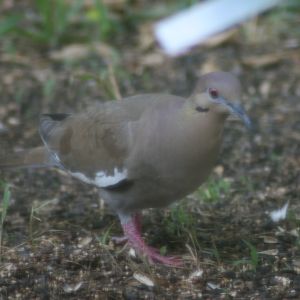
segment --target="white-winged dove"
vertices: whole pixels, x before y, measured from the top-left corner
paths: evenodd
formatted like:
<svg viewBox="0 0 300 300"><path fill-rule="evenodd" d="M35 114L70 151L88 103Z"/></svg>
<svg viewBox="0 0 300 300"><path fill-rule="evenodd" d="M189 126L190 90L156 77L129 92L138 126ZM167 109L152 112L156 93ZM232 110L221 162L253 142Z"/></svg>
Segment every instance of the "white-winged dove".
<svg viewBox="0 0 300 300"><path fill-rule="evenodd" d="M189 98L162 94L148 94L135 96L116 101L100 103L84 112L73 114L42 114L40 125L40 133L44 146L24 151L0 159L0 169L15 167L56 167L65 171L75 178L99 188L102 197L106 202L119 216L125 237L138 253L147 256L150 261L170 265L180 264L177 258L161 256L157 250L146 245L141 236L140 223L140 210L147 208L164 207L192 192L206 179L211 171L219 153L225 119L232 113L244 121L246 126L250 127L250 121L243 109L229 101L239 100L241 90L239 80L228 72L215 72L201 76L195 90Z"/></svg>

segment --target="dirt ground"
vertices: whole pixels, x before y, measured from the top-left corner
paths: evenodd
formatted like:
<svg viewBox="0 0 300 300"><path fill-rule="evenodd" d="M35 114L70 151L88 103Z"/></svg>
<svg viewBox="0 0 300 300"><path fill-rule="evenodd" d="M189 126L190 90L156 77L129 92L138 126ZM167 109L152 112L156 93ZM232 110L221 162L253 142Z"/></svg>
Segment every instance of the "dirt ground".
<svg viewBox="0 0 300 300"><path fill-rule="evenodd" d="M216 40L194 49L186 55L171 60L161 52L151 37L151 22L143 22L134 30L123 33L112 41L89 45L79 42L48 47L34 46L27 38L11 37L11 43L0 41L0 137L1 154L39 145L38 125L39 115L44 112L71 112L80 111L95 101L106 101L112 98L150 92L163 92L188 96L199 74L215 70L231 71L240 77L245 93L241 100L256 128L250 133L238 122L229 121L226 126L222 152L209 182L197 192L171 208L144 211L143 233L148 243L170 254L179 255L185 261L182 269L149 264L129 255L128 248L114 245L109 238L122 232L117 218L102 202L96 189L81 183L56 170L16 170L0 172L0 180L11 185L11 197L3 228L0 269L0 299L262 299L300 299L300 293L300 105L300 34L293 29L300 25L299 17L281 25L281 18L274 21L269 14L249 22ZM288 214L284 220L273 222L269 213L289 203ZM17 45L13 52L7 50L13 43ZM218 189L225 182L227 187Z"/></svg>

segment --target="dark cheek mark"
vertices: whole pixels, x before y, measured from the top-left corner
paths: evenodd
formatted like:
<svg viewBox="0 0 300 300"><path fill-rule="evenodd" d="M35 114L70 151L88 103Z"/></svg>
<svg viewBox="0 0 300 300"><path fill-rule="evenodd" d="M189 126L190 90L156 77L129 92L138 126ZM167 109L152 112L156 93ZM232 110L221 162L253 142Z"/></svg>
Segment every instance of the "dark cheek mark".
<svg viewBox="0 0 300 300"><path fill-rule="evenodd" d="M202 106L197 106L196 109L196 111L201 112L208 112L209 110L209 108L201 107Z"/></svg>

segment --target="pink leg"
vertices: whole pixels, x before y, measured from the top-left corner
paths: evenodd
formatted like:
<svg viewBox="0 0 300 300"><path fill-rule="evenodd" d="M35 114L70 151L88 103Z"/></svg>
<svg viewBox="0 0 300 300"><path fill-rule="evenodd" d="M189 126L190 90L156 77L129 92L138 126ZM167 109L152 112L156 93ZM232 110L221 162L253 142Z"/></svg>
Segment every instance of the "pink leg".
<svg viewBox="0 0 300 300"><path fill-rule="evenodd" d="M157 262L165 265L174 266L180 266L182 263L180 259L175 257L169 257L160 255L158 250L152 247L149 247L144 241L141 236L140 225L140 217L133 216L135 217L127 218L126 220L122 225L124 233L132 247L140 254L147 257L151 263ZM122 217L121 220L122 222Z"/></svg>
<svg viewBox="0 0 300 300"><path fill-rule="evenodd" d="M141 213L135 213L133 217L133 221L138 231L141 232L142 230L142 217Z"/></svg>
<svg viewBox="0 0 300 300"><path fill-rule="evenodd" d="M142 227L141 220L142 216L141 213L137 212L139 213L135 213L132 218L132 221L139 232L141 232ZM124 243L128 242L128 238L125 234L124 236L113 236L111 239L112 241L118 245L122 244L126 244Z"/></svg>

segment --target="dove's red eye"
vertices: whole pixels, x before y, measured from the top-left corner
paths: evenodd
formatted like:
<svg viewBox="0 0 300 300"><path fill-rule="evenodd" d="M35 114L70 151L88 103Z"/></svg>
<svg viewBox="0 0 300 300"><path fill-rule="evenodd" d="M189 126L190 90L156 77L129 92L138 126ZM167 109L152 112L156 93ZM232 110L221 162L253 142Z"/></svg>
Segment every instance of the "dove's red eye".
<svg viewBox="0 0 300 300"><path fill-rule="evenodd" d="M218 98L219 94L218 90L214 88L209 88L209 93L212 98Z"/></svg>

